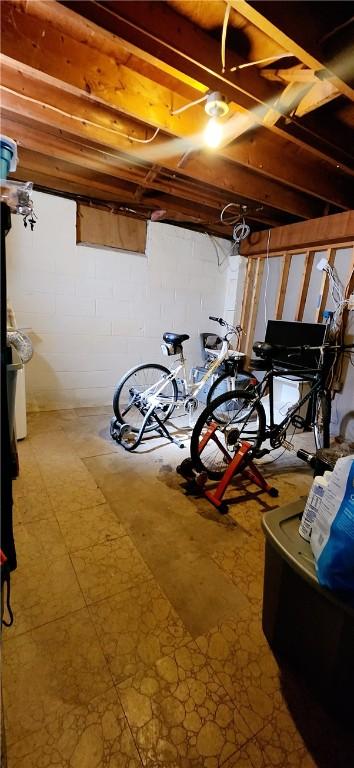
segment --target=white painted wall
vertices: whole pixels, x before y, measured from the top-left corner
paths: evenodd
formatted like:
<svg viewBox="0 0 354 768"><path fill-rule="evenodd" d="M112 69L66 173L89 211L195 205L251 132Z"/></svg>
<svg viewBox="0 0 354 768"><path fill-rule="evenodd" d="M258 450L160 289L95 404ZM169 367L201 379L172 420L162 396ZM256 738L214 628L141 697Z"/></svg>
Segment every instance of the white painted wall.
<svg viewBox="0 0 354 768"><path fill-rule="evenodd" d="M33 233L23 227L22 216L12 216L12 229L7 239L8 296L14 306L18 327L29 327L35 351L33 359L26 367L27 397L29 410L67 408L111 403L114 386L121 375L130 367L141 362L170 362L175 358L165 358L159 349L163 331L171 330L190 334L191 340L184 345L190 366L201 363L199 333L215 329L207 315L223 315L224 309L233 311L233 302L237 295L237 282L241 259L228 259L230 244L222 240L211 241L206 235L159 223L149 223L145 256L124 252L76 245L76 205L74 201L35 192L33 198L38 221Z"/></svg>

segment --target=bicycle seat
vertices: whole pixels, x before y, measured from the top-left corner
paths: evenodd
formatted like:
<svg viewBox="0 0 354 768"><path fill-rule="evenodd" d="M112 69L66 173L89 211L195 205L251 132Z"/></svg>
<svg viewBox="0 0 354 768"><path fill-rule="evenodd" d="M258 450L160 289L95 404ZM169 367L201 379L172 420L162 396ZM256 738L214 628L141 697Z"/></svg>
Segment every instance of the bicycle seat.
<svg viewBox="0 0 354 768"><path fill-rule="evenodd" d="M171 332L165 332L163 335L163 339L166 343L176 345L181 345L182 343L190 338L189 335L185 334L179 334Z"/></svg>

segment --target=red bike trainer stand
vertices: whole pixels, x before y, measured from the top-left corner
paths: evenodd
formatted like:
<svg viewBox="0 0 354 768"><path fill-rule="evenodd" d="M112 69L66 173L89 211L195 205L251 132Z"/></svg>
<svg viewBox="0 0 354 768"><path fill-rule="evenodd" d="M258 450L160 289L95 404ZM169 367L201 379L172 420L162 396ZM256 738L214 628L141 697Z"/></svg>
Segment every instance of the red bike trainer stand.
<svg viewBox="0 0 354 768"><path fill-rule="evenodd" d="M247 455L254 447L246 441L242 442L239 447L233 458L219 440L215 433L218 427L216 423L211 423L209 428L200 443L200 453L211 438L217 444L229 462L228 466L214 491L203 490L206 498L221 511L227 511L227 507L223 499L224 494L234 475L238 472L255 484L262 490L268 493L273 497L278 496L278 490L269 485L258 468L251 459L247 461ZM243 469L239 468L246 459L248 465Z"/></svg>

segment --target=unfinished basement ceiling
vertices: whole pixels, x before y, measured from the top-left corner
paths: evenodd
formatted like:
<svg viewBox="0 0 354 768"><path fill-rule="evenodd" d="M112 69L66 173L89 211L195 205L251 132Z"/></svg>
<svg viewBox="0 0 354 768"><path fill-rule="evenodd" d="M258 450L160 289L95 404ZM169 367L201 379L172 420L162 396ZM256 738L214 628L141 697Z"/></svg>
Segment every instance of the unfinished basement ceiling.
<svg viewBox="0 0 354 768"><path fill-rule="evenodd" d="M15 177L32 180L40 188L105 202L147 218L152 216L219 234L231 235L231 228L220 224L220 211L229 202L247 206L247 217L254 230L319 217L353 208L353 59L350 3L280 2L241 2L231 0L225 47L225 69L222 73L222 26L228 5L224 2L141 2L57 2L50 0L7 0L1 3L2 49L2 131L18 141L20 163ZM207 121L203 103L173 115L175 110L217 88L229 99L230 111L224 120L225 134L221 148L211 151L204 148L202 133ZM286 58L244 67L249 62L286 53Z"/></svg>

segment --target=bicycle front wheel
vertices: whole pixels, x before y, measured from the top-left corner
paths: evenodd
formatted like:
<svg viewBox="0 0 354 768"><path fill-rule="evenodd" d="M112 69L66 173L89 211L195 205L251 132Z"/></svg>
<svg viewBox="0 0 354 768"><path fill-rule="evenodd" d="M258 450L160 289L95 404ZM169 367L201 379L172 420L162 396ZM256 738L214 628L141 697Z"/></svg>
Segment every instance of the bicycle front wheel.
<svg viewBox="0 0 354 768"><path fill-rule="evenodd" d="M194 468L198 471L205 471L211 479L217 479L222 476L233 457L240 441L248 441L254 449L258 450L263 442L265 435L266 420L264 408L253 392L238 389L220 396L211 402L200 415L195 425L191 439L191 457ZM213 417L215 411L223 413L224 419L222 424ZM206 439L210 433L210 439Z"/></svg>
<svg viewBox="0 0 354 768"><path fill-rule="evenodd" d="M319 393L317 397L314 423L313 427L314 431L314 436L316 448L318 450L330 447L330 431L331 403L329 393Z"/></svg>
<svg viewBox="0 0 354 768"><path fill-rule="evenodd" d="M128 423L133 432L139 432L149 407L149 398L162 386L164 381L171 374L169 369L159 364L143 364L128 371L118 383L113 398L113 411L119 424ZM155 409L159 418L163 423L171 416L178 398L178 388L175 378L165 383L159 397L159 406ZM149 432L156 428L156 422L151 418L151 423L146 426L145 431Z"/></svg>

